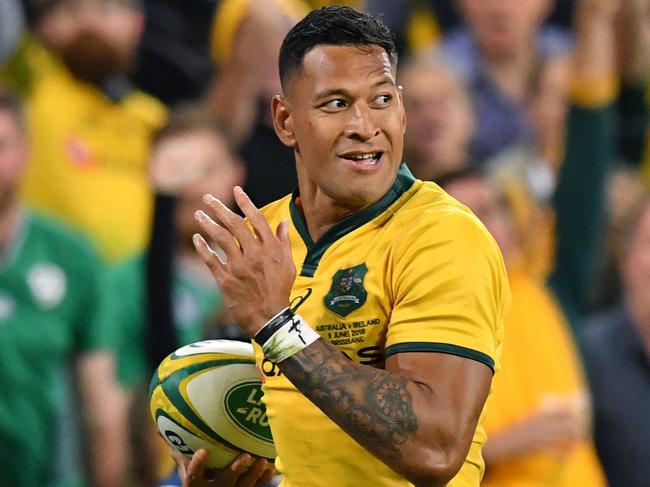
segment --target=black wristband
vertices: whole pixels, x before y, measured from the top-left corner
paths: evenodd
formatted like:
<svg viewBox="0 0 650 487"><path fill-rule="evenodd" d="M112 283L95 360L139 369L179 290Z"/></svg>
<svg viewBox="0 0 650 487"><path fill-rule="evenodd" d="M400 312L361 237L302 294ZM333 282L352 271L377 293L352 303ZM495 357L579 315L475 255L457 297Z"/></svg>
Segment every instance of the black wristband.
<svg viewBox="0 0 650 487"><path fill-rule="evenodd" d="M255 335L253 338L260 346L264 346L267 340L271 338L279 328L289 321L291 321L294 315L290 308L286 308L263 326Z"/></svg>

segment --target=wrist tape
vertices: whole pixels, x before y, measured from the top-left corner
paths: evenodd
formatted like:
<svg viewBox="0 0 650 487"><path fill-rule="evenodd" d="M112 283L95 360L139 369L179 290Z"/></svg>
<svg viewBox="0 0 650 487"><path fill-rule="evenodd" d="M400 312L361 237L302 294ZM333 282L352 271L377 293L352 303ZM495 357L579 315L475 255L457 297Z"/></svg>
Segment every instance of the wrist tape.
<svg viewBox="0 0 650 487"><path fill-rule="evenodd" d="M279 313L266 323L255 335L254 339L262 348L265 356L273 363L279 363L298 352L320 338L320 335L315 331L303 320L301 316L293 313L290 308L286 308Z"/></svg>

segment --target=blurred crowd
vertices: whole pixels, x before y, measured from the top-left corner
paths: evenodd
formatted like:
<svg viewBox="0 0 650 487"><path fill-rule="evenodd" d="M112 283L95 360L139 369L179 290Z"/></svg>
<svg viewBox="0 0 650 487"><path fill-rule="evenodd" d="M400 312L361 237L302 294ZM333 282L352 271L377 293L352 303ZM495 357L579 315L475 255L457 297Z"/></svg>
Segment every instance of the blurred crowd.
<svg viewBox="0 0 650 487"><path fill-rule="evenodd" d="M207 338L244 339L230 321L214 282L193 249L194 214L206 192L233 206L232 187L241 184L259 207L292 191L297 184L292 152L274 136L269 100L280 91L277 57L284 34L310 9L339 2L377 14L391 27L400 50L399 78L408 120L404 160L417 178L435 181L477 214L502 247L514 300L506 325L504 354L487 403L486 487L650 487L650 276L650 161L648 119L650 88L650 0L367 0L332 2L313 0L0 0L0 387L0 487L154 486L173 474L173 464L148 415L146 391L151 373L162 358L181 345Z"/></svg>

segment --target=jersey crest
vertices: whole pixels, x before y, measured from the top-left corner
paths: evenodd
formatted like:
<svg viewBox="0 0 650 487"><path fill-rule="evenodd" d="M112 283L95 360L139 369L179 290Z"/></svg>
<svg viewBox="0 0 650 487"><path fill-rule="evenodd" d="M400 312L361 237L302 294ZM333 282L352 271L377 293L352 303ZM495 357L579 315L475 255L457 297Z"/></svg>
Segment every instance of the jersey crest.
<svg viewBox="0 0 650 487"><path fill-rule="evenodd" d="M27 281L33 296L37 303L45 309L50 309L56 307L63 299L65 295L67 287L66 277L64 272L58 265L51 263L41 263L33 266L30 270L27 277Z"/></svg>
<svg viewBox="0 0 650 487"><path fill-rule="evenodd" d="M340 317L345 317L352 312L360 308L366 302L367 296L367 292L364 287L363 281L368 269L365 263L353 267L339 270L333 275L331 287L324 300L326 308Z"/></svg>

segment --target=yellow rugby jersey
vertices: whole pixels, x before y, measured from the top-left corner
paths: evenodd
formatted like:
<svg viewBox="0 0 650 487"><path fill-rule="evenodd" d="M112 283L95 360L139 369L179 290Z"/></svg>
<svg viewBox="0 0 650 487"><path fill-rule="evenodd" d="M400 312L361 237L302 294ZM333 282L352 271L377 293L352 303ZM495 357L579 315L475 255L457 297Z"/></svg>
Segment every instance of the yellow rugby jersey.
<svg viewBox="0 0 650 487"><path fill-rule="evenodd" d="M160 102L140 91L133 91L120 101L112 101L94 86L75 79L59 61L32 38L28 38L5 74L26 96L26 109L32 143L31 152L32 157L23 181L22 194L27 203L43 212L52 214L87 233L106 257L115 260L140 250L148 238L151 213L151 192L148 175L148 161L151 134L165 122L166 110Z"/></svg>
<svg viewBox="0 0 650 487"><path fill-rule="evenodd" d="M293 256L299 274L292 289L292 299L309 294L297 311L325 340L334 344L354 362L383 369L385 357L410 351L448 353L479 361L493 369L498 368L503 334L502 324L510 296L505 268L497 245L477 218L433 183L425 183L415 179L403 164L390 191L375 204L338 222L316 242L311 241L293 195L266 206L262 211L274 229L284 218L291 221L290 234ZM255 343L257 362L264 376L265 403L278 453L277 468L284 476L283 486L336 487L367 485L375 487L409 486L408 482L367 452L298 391L263 354ZM486 439L481 419L464 465L449 485L453 487L478 487L484 471L481 449Z"/></svg>

